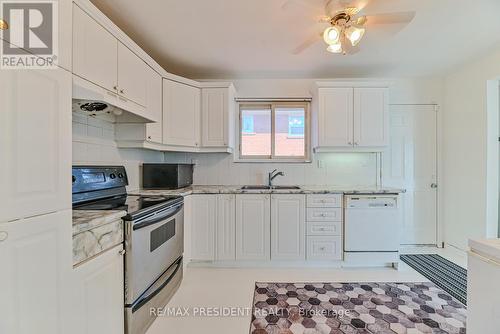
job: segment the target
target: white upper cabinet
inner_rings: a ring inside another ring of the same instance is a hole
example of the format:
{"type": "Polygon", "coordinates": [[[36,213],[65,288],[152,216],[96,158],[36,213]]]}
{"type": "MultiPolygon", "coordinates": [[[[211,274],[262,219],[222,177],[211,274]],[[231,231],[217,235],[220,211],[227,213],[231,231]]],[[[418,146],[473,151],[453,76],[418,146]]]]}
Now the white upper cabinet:
{"type": "Polygon", "coordinates": [[[73,73],[106,89],[117,92],[118,67],[117,61],[118,47],[118,42],[116,38],[104,28],[81,9],[77,5],[73,5],[73,73]]]}
{"type": "Polygon", "coordinates": [[[354,88],[354,146],[371,147],[383,146],[388,145],[388,92],[387,88],[354,88]]]}
{"type": "Polygon", "coordinates": [[[148,74],[149,66],[136,55],[131,50],[121,43],[119,41],[118,46],[118,94],[134,102],[146,107],[148,79],[148,74]]]}
{"type": "Polygon", "coordinates": [[[59,68],[48,70],[4,70],[0,76],[0,154],[1,158],[0,169],[0,201],[2,205],[0,212],[0,222],[29,217],[71,208],[71,133],[72,129],[71,120],[71,73],[59,68]]]}
{"type": "Polygon", "coordinates": [[[352,146],[353,132],[353,88],[319,88],[319,95],[318,136],[318,143],[320,147],[347,147],[352,146]]]}
{"type": "Polygon", "coordinates": [[[236,260],[270,260],[270,195],[258,194],[244,194],[242,195],[236,195],[236,260]]]}
{"type": "Polygon", "coordinates": [[[58,0],[58,36],[58,56],[57,65],[71,72],[72,66],[72,21],[73,17],[72,12],[72,0],[58,0]]]}
{"type": "Polygon", "coordinates": [[[146,124],[146,140],[157,143],[162,143],[163,133],[162,121],[163,117],[162,112],[162,77],[155,71],[149,67],[147,67],[147,95],[146,108],[148,115],[152,118],[156,120],[156,123],[150,123],[146,124]]]}
{"type": "Polygon", "coordinates": [[[271,196],[271,260],[305,260],[305,195],[299,194],[277,194],[271,196]]]}
{"type": "Polygon", "coordinates": [[[195,87],[165,79],[163,81],[163,143],[167,145],[195,147],[200,147],[200,89],[195,87]]]}
{"type": "Polygon", "coordinates": [[[202,88],[202,119],[202,147],[228,147],[232,146],[234,133],[232,130],[234,127],[234,88],[231,84],[223,88],[214,87],[202,88]]]}
{"type": "Polygon", "coordinates": [[[318,143],[317,150],[359,150],[379,150],[388,144],[388,88],[384,87],[327,87],[323,85],[318,88],[318,143]]]}

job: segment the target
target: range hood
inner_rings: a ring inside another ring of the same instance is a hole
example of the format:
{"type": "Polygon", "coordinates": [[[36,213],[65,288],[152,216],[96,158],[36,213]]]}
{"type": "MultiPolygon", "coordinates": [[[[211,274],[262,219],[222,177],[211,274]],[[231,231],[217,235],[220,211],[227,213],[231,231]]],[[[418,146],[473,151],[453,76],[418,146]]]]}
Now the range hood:
{"type": "Polygon", "coordinates": [[[105,89],[75,75],[73,75],[73,91],[72,110],[94,116],[107,114],[115,117],[117,123],[153,123],[157,121],[149,116],[145,107],[123,97],[114,92],[105,89]]]}

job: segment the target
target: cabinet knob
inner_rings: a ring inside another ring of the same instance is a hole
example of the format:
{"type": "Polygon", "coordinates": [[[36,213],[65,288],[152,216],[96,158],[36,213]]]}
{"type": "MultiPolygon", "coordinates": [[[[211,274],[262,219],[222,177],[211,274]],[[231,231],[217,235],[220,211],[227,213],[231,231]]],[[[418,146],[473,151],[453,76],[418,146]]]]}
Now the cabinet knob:
{"type": "Polygon", "coordinates": [[[146,137],[150,140],[151,138],[151,136],[146,137]]]}
{"type": "Polygon", "coordinates": [[[348,145],[353,145],[352,142],[348,142],[348,145]]]}
{"type": "Polygon", "coordinates": [[[124,93],[124,89],[121,89],[120,92],[121,93],[123,94],[124,93]]]}
{"type": "Polygon", "coordinates": [[[327,248],[323,247],[320,247],[319,250],[321,251],[323,251],[327,248]]]}
{"type": "Polygon", "coordinates": [[[357,146],[359,145],[358,142],[354,142],[354,145],[357,146]]]}
{"type": "Polygon", "coordinates": [[[122,249],[124,250],[120,250],[119,253],[119,255],[123,256],[124,254],[125,256],[126,250],[122,249]]]}
{"type": "Polygon", "coordinates": [[[0,242],[1,242],[5,241],[8,237],[8,232],[4,231],[0,231],[0,242]]]}
{"type": "Polygon", "coordinates": [[[115,85],[114,87],[113,85],[113,90],[117,91],[118,89],[119,88],[115,85]]]}

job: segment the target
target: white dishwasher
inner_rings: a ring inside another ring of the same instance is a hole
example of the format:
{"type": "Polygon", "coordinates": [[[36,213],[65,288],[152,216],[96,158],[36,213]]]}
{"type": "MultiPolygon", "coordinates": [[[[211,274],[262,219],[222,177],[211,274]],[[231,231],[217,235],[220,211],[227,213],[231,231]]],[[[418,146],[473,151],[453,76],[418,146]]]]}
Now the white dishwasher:
{"type": "Polygon", "coordinates": [[[401,217],[399,206],[399,198],[397,194],[389,195],[349,195],[345,196],[345,230],[344,257],[347,265],[377,266],[384,265],[391,265],[396,266],[399,261],[400,234],[401,217]]]}

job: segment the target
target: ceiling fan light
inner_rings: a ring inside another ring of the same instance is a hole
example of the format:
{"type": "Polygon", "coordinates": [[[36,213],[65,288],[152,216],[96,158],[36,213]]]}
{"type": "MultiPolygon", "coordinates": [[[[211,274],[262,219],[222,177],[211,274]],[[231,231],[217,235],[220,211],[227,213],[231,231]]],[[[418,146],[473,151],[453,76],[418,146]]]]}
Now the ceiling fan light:
{"type": "Polygon", "coordinates": [[[343,51],[342,46],[340,42],[337,43],[329,45],[327,49],[328,52],[335,53],[342,53],[343,51]]]}
{"type": "Polygon", "coordinates": [[[351,26],[345,30],[345,34],[347,38],[351,42],[352,46],[356,46],[362,38],[365,32],[365,28],[360,28],[353,26],[351,26]]]}
{"type": "Polygon", "coordinates": [[[341,33],[339,28],[335,26],[332,26],[324,30],[323,37],[323,38],[326,43],[330,45],[338,43],[340,37],[340,33],[341,33]]]}

